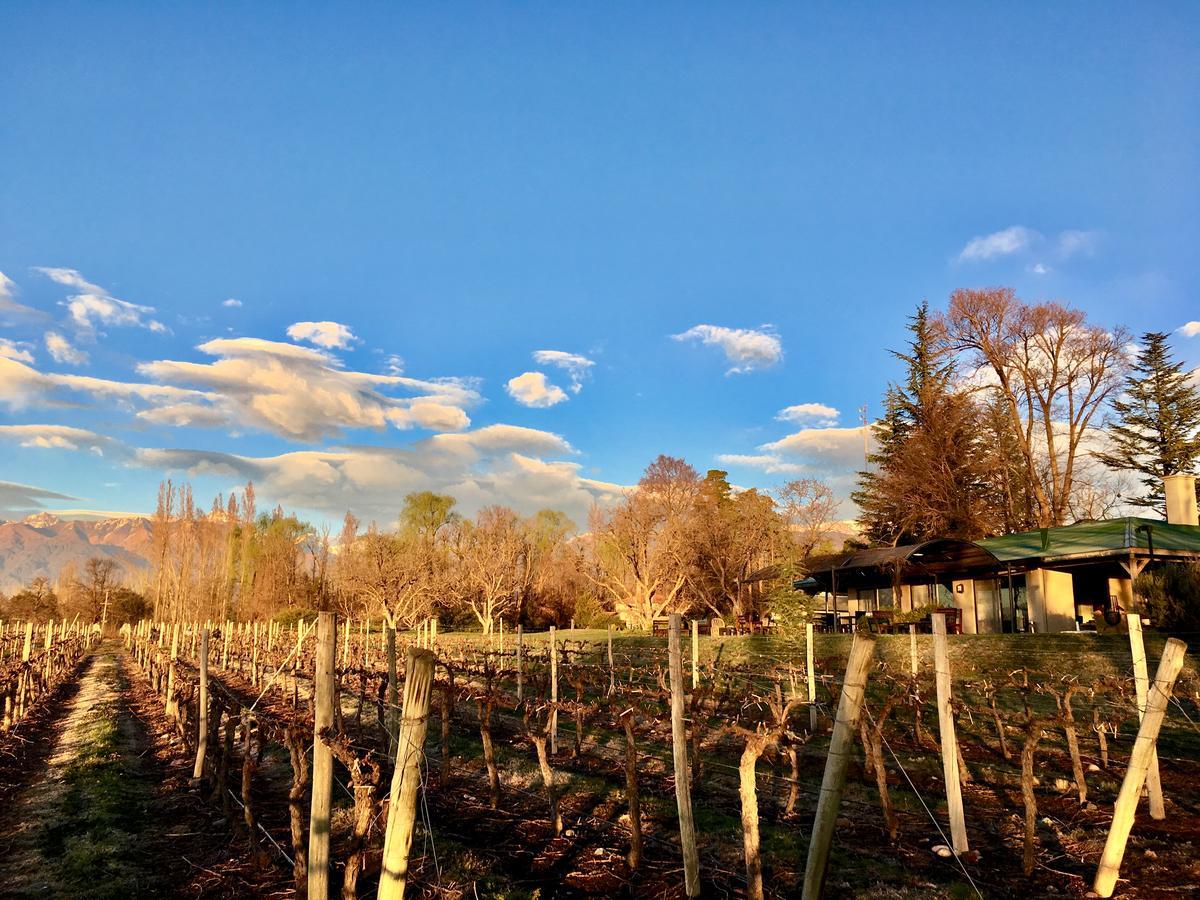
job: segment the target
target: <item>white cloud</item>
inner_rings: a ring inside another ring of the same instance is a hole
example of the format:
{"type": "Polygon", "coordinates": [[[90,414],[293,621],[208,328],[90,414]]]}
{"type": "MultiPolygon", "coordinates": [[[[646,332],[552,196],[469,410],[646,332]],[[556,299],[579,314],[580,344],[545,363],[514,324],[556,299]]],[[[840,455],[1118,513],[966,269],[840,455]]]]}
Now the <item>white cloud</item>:
{"type": "Polygon", "coordinates": [[[198,350],[219,359],[211,364],[164,360],[139,364],[138,371],[162,382],[193,385],[205,391],[182,407],[147,411],[141,417],[154,421],[254,427],[296,440],[310,442],[354,428],[383,429],[389,425],[402,429],[420,427],[438,431],[460,430],[471,424],[465,409],[481,399],[472,382],[461,379],[422,380],[395,375],[378,375],[344,370],[339,361],[324,351],[255,338],[219,338],[199,345],[198,350]],[[384,393],[388,388],[414,392],[415,396],[394,397],[384,393]],[[225,413],[223,420],[212,414],[211,407],[225,413]]]}
{"type": "Polygon", "coordinates": [[[534,361],[541,365],[551,365],[565,370],[571,378],[571,392],[578,394],[582,388],[582,382],[594,365],[594,361],[581,355],[557,350],[538,350],[532,354],[534,361]]]}
{"type": "Polygon", "coordinates": [[[761,445],[758,449],[775,454],[798,458],[813,467],[833,472],[855,470],[864,464],[864,427],[852,427],[805,428],[776,441],[761,445]]]}
{"type": "Polygon", "coordinates": [[[209,476],[230,481],[230,486],[252,478],[260,497],[293,508],[318,511],[337,518],[348,508],[365,520],[393,521],[406,493],[427,489],[455,496],[459,511],[469,515],[486,505],[504,504],[528,515],[543,507],[562,510],[582,525],[593,503],[607,503],[619,498],[624,488],[581,477],[579,463],[555,458],[574,452],[560,436],[534,429],[495,424],[474,432],[436,435],[404,448],[362,447],[292,452],[270,457],[252,457],[220,452],[179,449],[137,449],[136,464],[154,469],[183,472],[192,477],[209,476]]]}
{"type": "Polygon", "coordinates": [[[514,377],[507,382],[506,390],[517,402],[527,407],[546,408],[567,400],[567,395],[561,388],[549,382],[543,373],[530,371],[514,377]]]}
{"type": "Polygon", "coordinates": [[[800,474],[808,470],[803,464],[787,462],[775,454],[760,454],[756,455],[738,454],[721,454],[716,458],[723,464],[734,466],[741,466],[760,470],[766,474],[800,474]]]}
{"type": "Polygon", "coordinates": [[[1030,267],[1030,271],[1034,274],[1039,275],[1045,275],[1051,273],[1051,268],[1043,263],[1037,262],[1030,267]]]}
{"type": "Polygon", "coordinates": [[[766,326],[760,329],[736,329],[706,324],[700,324],[672,337],[677,341],[698,340],[704,344],[717,346],[723,351],[728,362],[733,364],[726,374],[741,374],[777,364],[784,356],[781,339],[766,326]]]}
{"type": "Polygon", "coordinates": [[[1057,252],[1059,257],[1065,260],[1079,255],[1090,256],[1094,254],[1099,240],[1099,232],[1084,230],[1067,230],[1060,233],[1057,240],[1057,252]]]}
{"type": "Polygon", "coordinates": [[[837,409],[821,403],[803,403],[784,408],[776,415],[775,420],[819,427],[826,427],[836,425],[840,415],[837,409]]]}
{"type": "Polygon", "coordinates": [[[5,481],[0,481],[0,516],[7,517],[20,516],[44,507],[44,500],[72,500],[79,499],[69,495],[29,485],[5,481]]]}
{"type": "Polygon", "coordinates": [[[38,424],[0,426],[0,440],[9,440],[27,448],[79,450],[88,450],[102,455],[107,449],[121,447],[119,443],[110,438],[85,429],[67,426],[38,424]]]}
{"type": "Polygon", "coordinates": [[[93,335],[98,325],[146,328],[154,332],[164,333],[168,331],[165,325],[149,316],[156,311],[153,307],[135,304],[114,297],[104,288],[87,281],[76,269],[37,266],[36,270],[55,282],[80,292],[69,297],[65,304],[75,325],[83,332],[93,335]]]}
{"type": "Polygon", "coordinates": [[[397,376],[403,374],[405,367],[405,360],[400,356],[396,354],[388,354],[384,360],[384,370],[386,374],[397,376]]]}
{"type": "Polygon", "coordinates": [[[1189,321],[1176,330],[1186,337],[1194,337],[1200,333],[1200,321],[1189,321]]]}
{"type": "Polygon", "coordinates": [[[998,257],[1011,255],[1028,249],[1041,237],[1039,233],[1031,229],[1017,225],[989,234],[972,238],[959,254],[959,260],[964,262],[983,261],[998,257]]]}
{"type": "Polygon", "coordinates": [[[244,305],[243,302],[235,298],[229,298],[221,302],[221,306],[228,308],[240,308],[244,305]]]}
{"type": "Polygon", "coordinates": [[[336,322],[328,321],[318,322],[298,322],[289,326],[286,332],[288,336],[294,340],[304,341],[328,349],[345,349],[357,340],[351,329],[347,326],[336,322]]]}
{"type": "Polygon", "coordinates": [[[37,317],[41,319],[45,315],[34,308],[21,304],[15,300],[17,289],[16,284],[2,272],[0,272],[0,315],[9,315],[21,318],[37,317]]]}
{"type": "Polygon", "coordinates": [[[34,358],[27,348],[29,346],[21,342],[17,342],[4,338],[0,338],[0,357],[6,358],[18,361],[33,364],[34,358]]]}
{"type": "Polygon", "coordinates": [[[56,362],[78,366],[88,362],[88,354],[77,349],[63,336],[57,332],[49,331],[44,336],[45,347],[51,356],[56,362]]]}
{"type": "Polygon", "coordinates": [[[19,361],[0,356],[0,403],[14,409],[20,409],[31,405],[54,406],[77,405],[75,401],[63,395],[74,393],[85,393],[95,397],[127,403],[135,400],[150,404],[204,401],[210,397],[202,392],[182,389],[170,386],[115,381],[87,376],[41,372],[19,361]]]}

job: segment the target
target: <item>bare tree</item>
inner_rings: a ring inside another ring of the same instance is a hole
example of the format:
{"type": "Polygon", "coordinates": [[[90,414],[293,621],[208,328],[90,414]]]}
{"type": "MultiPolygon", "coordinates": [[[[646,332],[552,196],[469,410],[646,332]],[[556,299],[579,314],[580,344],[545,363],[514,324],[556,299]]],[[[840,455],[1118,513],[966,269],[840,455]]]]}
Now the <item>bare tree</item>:
{"type": "Polygon", "coordinates": [[[948,311],[939,320],[950,348],[971,355],[974,363],[994,376],[995,388],[1010,419],[1034,498],[1038,524],[1043,527],[1063,524],[1068,513],[1075,484],[1076,464],[1086,434],[1120,386],[1129,364],[1124,350],[1129,338],[1124,328],[1108,329],[1089,323],[1082,311],[1051,302],[1026,305],[1008,287],[979,290],[958,290],[952,294],[948,311]]]}

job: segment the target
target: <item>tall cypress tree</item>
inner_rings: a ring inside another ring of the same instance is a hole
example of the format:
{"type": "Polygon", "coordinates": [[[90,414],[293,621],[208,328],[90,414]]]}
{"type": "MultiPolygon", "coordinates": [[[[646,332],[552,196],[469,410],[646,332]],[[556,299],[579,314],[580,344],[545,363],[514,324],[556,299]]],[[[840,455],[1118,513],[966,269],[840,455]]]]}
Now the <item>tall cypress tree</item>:
{"type": "Polygon", "coordinates": [[[871,544],[911,543],[938,536],[982,537],[998,528],[980,436],[979,411],[970,397],[954,388],[955,364],[930,322],[926,302],[909,319],[910,340],[906,352],[892,351],[907,366],[904,384],[888,386],[884,416],[872,427],[877,449],[868,459],[868,469],[859,474],[858,490],[851,495],[860,508],[859,524],[871,544]]]}
{"type": "Polygon", "coordinates": [[[1161,480],[1166,475],[1193,472],[1200,453],[1200,394],[1179,362],[1174,360],[1167,342],[1168,335],[1161,332],[1148,332],[1142,336],[1139,355],[1127,379],[1124,394],[1111,404],[1119,419],[1109,430],[1112,451],[1095,453],[1096,458],[1111,469],[1138,473],[1145,491],[1140,495],[1126,498],[1131,504],[1165,510],[1165,500],[1161,480]]]}

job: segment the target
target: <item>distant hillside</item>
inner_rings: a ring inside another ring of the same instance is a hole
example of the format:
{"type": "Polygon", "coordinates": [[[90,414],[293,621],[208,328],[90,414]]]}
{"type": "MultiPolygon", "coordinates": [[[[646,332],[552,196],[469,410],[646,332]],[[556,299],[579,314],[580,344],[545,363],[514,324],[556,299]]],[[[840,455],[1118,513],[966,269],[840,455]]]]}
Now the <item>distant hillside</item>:
{"type": "Polygon", "coordinates": [[[46,513],[39,513],[21,521],[0,523],[0,592],[12,593],[39,575],[54,580],[65,565],[72,562],[80,571],[88,559],[97,556],[113,559],[123,571],[126,579],[149,566],[152,542],[151,522],[144,517],[127,517],[89,521],[68,520],[46,513]]]}

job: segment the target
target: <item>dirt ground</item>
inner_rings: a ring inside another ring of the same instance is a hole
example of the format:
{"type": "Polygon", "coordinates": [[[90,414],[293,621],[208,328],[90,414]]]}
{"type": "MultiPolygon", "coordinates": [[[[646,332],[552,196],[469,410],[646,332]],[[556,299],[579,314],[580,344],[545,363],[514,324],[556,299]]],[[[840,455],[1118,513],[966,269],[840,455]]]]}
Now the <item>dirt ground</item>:
{"type": "Polygon", "coordinates": [[[256,867],[233,851],[226,825],[188,786],[190,772],[152,698],[126,670],[128,659],[119,647],[106,643],[83,660],[77,683],[65,687],[12,737],[15,747],[0,763],[0,778],[5,800],[0,811],[0,897],[76,898],[243,897],[260,893],[256,867]]]}

